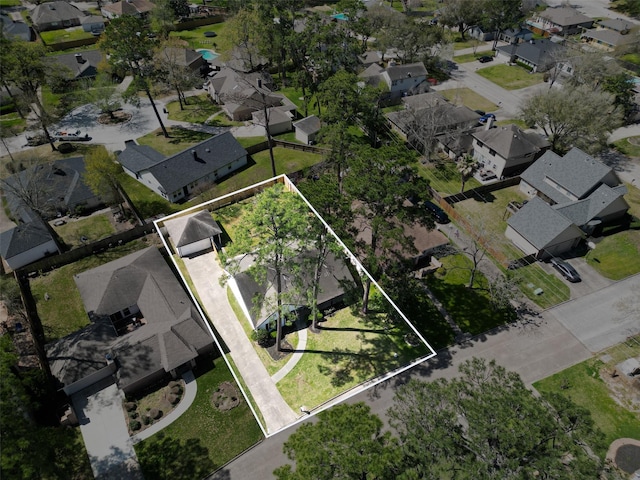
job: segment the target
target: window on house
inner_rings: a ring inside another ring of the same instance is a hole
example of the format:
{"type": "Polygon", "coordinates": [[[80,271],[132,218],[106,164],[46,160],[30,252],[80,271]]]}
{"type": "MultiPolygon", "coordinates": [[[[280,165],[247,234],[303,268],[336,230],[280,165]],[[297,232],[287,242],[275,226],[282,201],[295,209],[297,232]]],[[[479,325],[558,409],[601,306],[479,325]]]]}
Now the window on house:
{"type": "Polygon", "coordinates": [[[125,308],[123,311],[124,316],[128,316],[132,313],[131,312],[129,308],[125,308]]]}
{"type": "Polygon", "coordinates": [[[495,156],[496,153],[495,150],[491,149],[489,151],[490,155],[495,156]]]}

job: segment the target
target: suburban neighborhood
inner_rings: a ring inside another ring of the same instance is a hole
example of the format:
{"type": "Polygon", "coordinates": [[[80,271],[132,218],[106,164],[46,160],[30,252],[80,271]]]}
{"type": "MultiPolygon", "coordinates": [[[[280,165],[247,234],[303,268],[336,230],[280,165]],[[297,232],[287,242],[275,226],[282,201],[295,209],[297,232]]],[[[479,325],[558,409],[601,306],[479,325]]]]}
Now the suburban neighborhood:
{"type": "Polygon", "coordinates": [[[10,479],[246,479],[515,478],[632,479],[640,477],[640,8],[634,0],[582,2],[507,0],[132,0],[95,2],[0,0],[0,195],[0,476],[10,479]]]}

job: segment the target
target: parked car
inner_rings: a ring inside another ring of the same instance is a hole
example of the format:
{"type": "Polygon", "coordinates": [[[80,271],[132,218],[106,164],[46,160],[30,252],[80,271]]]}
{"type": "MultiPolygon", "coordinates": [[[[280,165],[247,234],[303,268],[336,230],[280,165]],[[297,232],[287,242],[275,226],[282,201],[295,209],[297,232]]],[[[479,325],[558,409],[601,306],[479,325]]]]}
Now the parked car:
{"type": "Polygon", "coordinates": [[[580,282],[581,278],[577,271],[568,263],[560,259],[554,257],[550,261],[551,264],[564,278],[573,283],[580,282]]]}
{"type": "Polygon", "coordinates": [[[88,134],[84,134],[84,136],[80,130],[73,131],[57,131],[54,135],[57,140],[62,141],[87,141],[92,139],[88,134]]]}
{"type": "Polygon", "coordinates": [[[494,57],[485,55],[478,58],[478,61],[481,63],[487,63],[493,61],[493,58],[494,57]]]}
{"type": "Polygon", "coordinates": [[[478,119],[478,121],[480,124],[484,124],[491,119],[495,122],[496,118],[494,114],[488,113],[483,115],[478,119]]]}
{"type": "Polygon", "coordinates": [[[425,209],[429,212],[436,222],[441,223],[449,223],[450,220],[446,213],[437,205],[429,201],[425,201],[423,205],[424,205],[425,209]]]}

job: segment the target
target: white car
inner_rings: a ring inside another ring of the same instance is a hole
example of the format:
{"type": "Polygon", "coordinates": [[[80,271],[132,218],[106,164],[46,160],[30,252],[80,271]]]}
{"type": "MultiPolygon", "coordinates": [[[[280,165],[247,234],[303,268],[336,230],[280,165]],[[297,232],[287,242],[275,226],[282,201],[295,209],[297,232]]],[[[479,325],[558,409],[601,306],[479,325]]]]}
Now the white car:
{"type": "Polygon", "coordinates": [[[77,130],[73,131],[59,131],[55,132],[54,136],[60,141],[87,141],[91,139],[88,134],[82,134],[81,130],[77,130]]]}

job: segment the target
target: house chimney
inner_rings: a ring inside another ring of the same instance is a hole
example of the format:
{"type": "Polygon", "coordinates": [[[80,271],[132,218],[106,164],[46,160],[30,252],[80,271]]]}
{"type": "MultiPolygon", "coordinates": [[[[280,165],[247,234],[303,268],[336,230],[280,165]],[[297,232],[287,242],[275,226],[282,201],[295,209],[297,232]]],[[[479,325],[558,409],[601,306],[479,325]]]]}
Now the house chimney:
{"type": "Polygon", "coordinates": [[[74,55],[77,63],[81,64],[85,62],[81,53],[77,53],[74,55]]]}
{"type": "Polygon", "coordinates": [[[195,150],[191,150],[192,155],[194,160],[198,160],[197,152],[195,150]]]}
{"type": "Polygon", "coordinates": [[[487,120],[485,127],[485,130],[489,131],[492,127],[494,122],[493,117],[489,117],[487,120]]]}
{"type": "Polygon", "coordinates": [[[258,88],[262,88],[262,79],[258,78],[257,81],[257,86],[258,88]]]}

